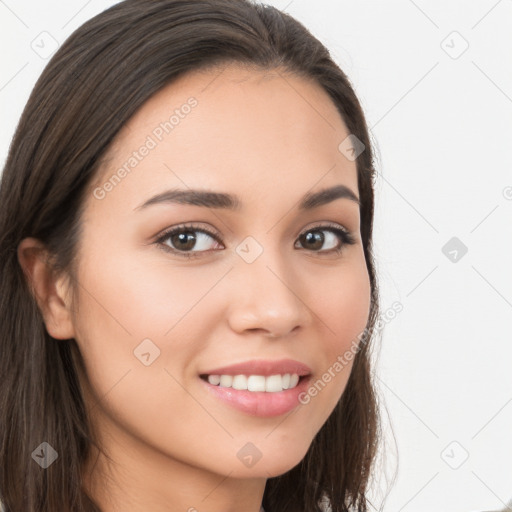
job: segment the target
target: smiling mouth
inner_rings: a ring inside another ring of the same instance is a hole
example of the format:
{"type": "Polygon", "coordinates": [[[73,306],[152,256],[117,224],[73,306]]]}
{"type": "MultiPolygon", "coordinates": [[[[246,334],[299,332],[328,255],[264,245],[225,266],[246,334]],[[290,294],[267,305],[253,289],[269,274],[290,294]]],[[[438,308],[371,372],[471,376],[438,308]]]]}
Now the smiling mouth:
{"type": "Polygon", "coordinates": [[[255,392],[264,392],[271,393],[285,391],[289,389],[294,389],[301,382],[309,377],[309,375],[300,376],[296,373],[277,374],[266,376],[249,374],[227,375],[203,374],[199,377],[205,381],[214,386],[229,388],[236,390],[255,392]]]}

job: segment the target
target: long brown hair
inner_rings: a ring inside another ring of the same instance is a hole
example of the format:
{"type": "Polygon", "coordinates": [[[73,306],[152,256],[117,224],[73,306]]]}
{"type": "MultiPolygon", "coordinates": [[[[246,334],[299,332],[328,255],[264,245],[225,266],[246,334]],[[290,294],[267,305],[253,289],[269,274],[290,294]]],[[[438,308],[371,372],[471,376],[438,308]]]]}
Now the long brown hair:
{"type": "Polygon", "coordinates": [[[234,62],[269,70],[280,68],[315,81],[328,93],[348,129],[366,148],[357,158],[357,165],[362,239],[371,286],[371,314],[345,390],[336,407],[314,439],[304,459],[290,471],[267,481],[262,504],[267,512],[319,512],[326,501],[333,512],[369,509],[366,495],[380,436],[377,400],[370,373],[370,347],[378,314],[378,293],[372,253],[372,233],[375,174],[372,149],[363,110],[346,75],[331,58],[327,49],[300,22],[275,8],[245,0],[125,0],[99,14],[78,28],[56,52],[39,78],[24,109],[11,144],[0,184],[0,375],[2,386],[0,397],[0,498],[7,512],[101,511],[82,488],[83,464],[96,441],[86,411],[78,377],[83,365],[75,340],[55,340],[47,332],[32,290],[17,259],[17,246],[24,237],[38,238],[50,252],[55,272],[64,272],[76,282],[74,266],[85,195],[98,173],[109,145],[126,122],[152,95],[184,73],[234,62]],[[32,452],[43,442],[48,442],[58,453],[59,460],[43,471],[32,459],[32,452]]]}

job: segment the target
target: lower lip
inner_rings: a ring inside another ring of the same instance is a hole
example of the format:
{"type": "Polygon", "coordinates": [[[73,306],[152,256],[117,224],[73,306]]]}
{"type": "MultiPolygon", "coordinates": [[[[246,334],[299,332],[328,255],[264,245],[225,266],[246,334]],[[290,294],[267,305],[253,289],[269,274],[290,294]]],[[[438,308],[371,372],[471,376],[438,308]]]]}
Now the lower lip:
{"type": "Polygon", "coordinates": [[[237,390],[230,387],[222,387],[219,385],[213,385],[201,378],[200,379],[207,388],[207,390],[215,396],[229,405],[247,414],[260,417],[272,417],[284,414],[292,410],[299,405],[303,405],[299,401],[299,395],[306,390],[311,376],[309,375],[300,379],[296,387],[278,392],[253,392],[246,390],[237,390]]]}

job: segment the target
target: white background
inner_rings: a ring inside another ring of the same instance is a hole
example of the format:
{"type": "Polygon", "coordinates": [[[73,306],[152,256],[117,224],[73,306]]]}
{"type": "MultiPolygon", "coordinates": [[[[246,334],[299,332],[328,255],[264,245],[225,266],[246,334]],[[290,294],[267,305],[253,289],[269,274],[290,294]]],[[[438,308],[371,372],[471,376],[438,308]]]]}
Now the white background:
{"type": "MultiPolygon", "coordinates": [[[[388,447],[375,479],[373,505],[384,512],[468,512],[500,509],[512,496],[512,269],[512,0],[428,2],[424,0],[363,1],[317,0],[276,0],[268,2],[298,18],[323,42],[352,81],[367,116],[378,159],[379,178],[376,190],[375,247],[383,310],[399,300],[404,310],[384,327],[377,370],[388,447]],[[454,236],[468,248],[467,254],[444,254],[442,248],[454,236]],[[385,485],[397,468],[396,480],[383,504],[385,485]]],[[[102,0],[42,1],[0,1],[1,72],[0,79],[0,163],[3,167],[11,137],[28,96],[47,61],[32,48],[45,36],[47,49],[53,37],[60,45],[80,24],[116,2],[102,0]]]]}

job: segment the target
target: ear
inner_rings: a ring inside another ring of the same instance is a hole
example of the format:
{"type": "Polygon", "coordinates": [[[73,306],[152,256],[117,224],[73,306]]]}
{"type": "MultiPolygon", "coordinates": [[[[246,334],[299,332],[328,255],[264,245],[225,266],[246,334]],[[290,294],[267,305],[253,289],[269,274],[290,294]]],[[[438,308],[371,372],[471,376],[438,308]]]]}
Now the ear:
{"type": "Polygon", "coordinates": [[[66,276],[57,277],[49,260],[47,251],[44,246],[39,240],[30,237],[22,240],[18,246],[17,253],[18,259],[29,285],[41,311],[47,331],[55,339],[68,339],[76,337],[71,315],[69,296],[69,289],[66,283],[66,276]]]}

